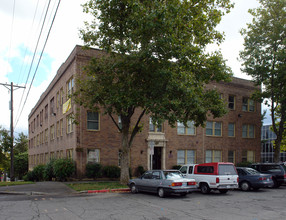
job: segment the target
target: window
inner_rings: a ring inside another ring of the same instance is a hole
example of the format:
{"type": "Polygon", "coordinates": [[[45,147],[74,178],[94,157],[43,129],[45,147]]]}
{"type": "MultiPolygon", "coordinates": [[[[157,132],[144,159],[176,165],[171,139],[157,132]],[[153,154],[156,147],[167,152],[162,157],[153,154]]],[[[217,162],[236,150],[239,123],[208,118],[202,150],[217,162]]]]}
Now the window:
{"type": "Polygon", "coordinates": [[[63,105],[64,101],[64,95],[63,88],[61,88],[60,91],[60,105],[63,105]]]}
{"type": "Polygon", "coordinates": [[[57,135],[57,138],[60,137],[60,121],[58,121],[56,125],[56,127],[57,133],[56,131],[57,135]]]}
{"type": "Polygon", "coordinates": [[[94,112],[88,111],[87,114],[87,129],[90,130],[99,130],[99,114],[98,112],[94,112]]]}
{"type": "Polygon", "coordinates": [[[69,114],[66,119],[67,121],[67,134],[74,132],[73,131],[73,115],[71,114],[69,114]]]}
{"type": "Polygon", "coordinates": [[[45,107],[45,120],[49,119],[48,118],[48,103],[45,107]]]}
{"type": "Polygon", "coordinates": [[[37,127],[39,127],[39,115],[37,115],[37,127]]]}
{"type": "Polygon", "coordinates": [[[228,126],[228,136],[231,137],[235,137],[235,123],[229,123],[228,126]]]}
{"type": "Polygon", "coordinates": [[[56,108],[58,109],[60,105],[60,92],[58,91],[56,95],[56,108]]]}
{"type": "Polygon", "coordinates": [[[55,155],[54,152],[51,152],[50,155],[50,159],[52,159],[50,160],[55,159],[55,155]]]}
{"type": "Polygon", "coordinates": [[[60,136],[63,136],[63,119],[61,119],[60,122],[60,136]]]}
{"type": "Polygon", "coordinates": [[[50,114],[54,114],[55,113],[54,109],[55,111],[54,106],[54,96],[50,101],[50,114]]]}
{"type": "Polygon", "coordinates": [[[180,165],[187,164],[191,163],[192,164],[196,163],[195,157],[196,155],[195,150],[178,150],[177,153],[177,164],[180,165]]]}
{"type": "Polygon", "coordinates": [[[55,138],[55,127],[53,124],[50,128],[50,140],[54,140],[55,138]]]}
{"type": "Polygon", "coordinates": [[[45,143],[49,142],[48,141],[48,129],[46,129],[45,132],[45,143]]]}
{"type": "Polygon", "coordinates": [[[254,133],[255,129],[254,130],[254,125],[250,125],[244,124],[242,127],[242,137],[245,138],[253,138],[255,137],[254,133]]]}
{"type": "Polygon", "coordinates": [[[229,95],[228,102],[228,108],[232,110],[235,110],[235,96],[231,95],[229,95]]]}
{"type": "Polygon", "coordinates": [[[235,151],[231,150],[229,150],[228,153],[228,162],[235,163],[235,151]]]}
{"type": "Polygon", "coordinates": [[[153,124],[152,118],[150,116],[149,121],[149,131],[152,132],[162,132],[162,125],[161,124],[157,125],[158,124],[153,124]]]}
{"type": "Polygon", "coordinates": [[[196,131],[196,129],[193,121],[188,121],[187,124],[187,128],[186,125],[185,127],[183,123],[179,122],[177,122],[177,133],[180,134],[191,135],[195,135],[196,131]]]}
{"type": "Polygon", "coordinates": [[[73,77],[71,77],[67,82],[67,98],[73,93],[74,81],[73,77]]]}
{"type": "Polygon", "coordinates": [[[199,173],[214,173],[214,167],[212,166],[198,166],[197,171],[199,173]]]}
{"type": "Polygon", "coordinates": [[[206,157],[205,161],[206,163],[213,162],[221,162],[222,160],[222,152],[219,150],[206,150],[206,157]]]}
{"type": "Polygon", "coordinates": [[[40,113],[40,126],[42,126],[43,122],[43,109],[40,113]]]}
{"type": "Polygon", "coordinates": [[[243,111],[254,112],[255,110],[255,106],[254,101],[248,98],[244,97],[243,96],[242,103],[242,109],[243,111]]]}
{"type": "Polygon", "coordinates": [[[66,152],[66,157],[69,159],[73,159],[73,149],[67,149],[66,152]]]}
{"type": "Polygon", "coordinates": [[[213,122],[207,121],[206,128],[206,135],[209,136],[222,136],[222,123],[220,122],[213,122]]]}
{"type": "Polygon", "coordinates": [[[253,151],[244,150],[242,153],[242,162],[248,161],[249,162],[255,162],[255,152],[253,151]]]}
{"type": "Polygon", "coordinates": [[[87,149],[87,155],[88,153],[87,158],[87,162],[94,163],[99,163],[100,161],[100,150],[98,149],[87,149]]]}

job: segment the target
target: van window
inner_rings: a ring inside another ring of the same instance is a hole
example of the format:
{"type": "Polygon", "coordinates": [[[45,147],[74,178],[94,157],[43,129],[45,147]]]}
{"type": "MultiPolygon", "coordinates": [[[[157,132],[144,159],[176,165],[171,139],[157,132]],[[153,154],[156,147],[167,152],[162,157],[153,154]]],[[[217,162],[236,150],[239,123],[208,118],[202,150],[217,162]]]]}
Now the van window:
{"type": "Polygon", "coordinates": [[[198,166],[197,172],[200,173],[213,173],[214,171],[214,170],[213,166],[198,166]]]}
{"type": "Polygon", "coordinates": [[[236,171],[233,165],[227,164],[220,164],[219,167],[219,175],[237,175],[236,171]]]}
{"type": "Polygon", "coordinates": [[[192,174],[193,172],[193,166],[190,166],[189,169],[189,174],[192,174]]]}
{"type": "Polygon", "coordinates": [[[280,172],[281,170],[279,165],[264,165],[262,166],[261,167],[261,171],[266,172],[264,171],[276,172],[280,172]]]}

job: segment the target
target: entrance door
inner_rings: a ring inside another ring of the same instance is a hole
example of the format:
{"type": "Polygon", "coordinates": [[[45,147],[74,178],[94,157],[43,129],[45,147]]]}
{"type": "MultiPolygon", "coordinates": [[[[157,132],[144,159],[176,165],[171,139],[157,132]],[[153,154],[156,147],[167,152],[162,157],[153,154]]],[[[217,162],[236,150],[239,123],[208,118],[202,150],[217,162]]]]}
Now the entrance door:
{"type": "Polygon", "coordinates": [[[162,147],[156,147],[155,145],[154,150],[153,161],[152,161],[153,163],[153,167],[151,168],[156,169],[163,169],[161,168],[162,152],[162,147]]]}

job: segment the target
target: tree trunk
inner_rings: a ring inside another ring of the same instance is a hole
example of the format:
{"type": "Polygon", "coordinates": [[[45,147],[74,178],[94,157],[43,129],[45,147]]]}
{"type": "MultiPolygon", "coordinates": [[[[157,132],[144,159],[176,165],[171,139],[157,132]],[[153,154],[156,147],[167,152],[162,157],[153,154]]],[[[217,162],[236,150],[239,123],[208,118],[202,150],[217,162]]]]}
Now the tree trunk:
{"type": "Polygon", "coordinates": [[[129,139],[129,123],[126,124],[128,124],[127,126],[123,125],[125,124],[123,121],[122,124],[123,127],[122,132],[122,147],[121,164],[121,165],[120,184],[127,184],[129,180],[129,156],[130,148],[128,139],[129,139]]]}
{"type": "Polygon", "coordinates": [[[277,137],[276,141],[275,139],[274,150],[274,162],[276,163],[280,162],[280,148],[281,142],[280,138],[277,137]]]}

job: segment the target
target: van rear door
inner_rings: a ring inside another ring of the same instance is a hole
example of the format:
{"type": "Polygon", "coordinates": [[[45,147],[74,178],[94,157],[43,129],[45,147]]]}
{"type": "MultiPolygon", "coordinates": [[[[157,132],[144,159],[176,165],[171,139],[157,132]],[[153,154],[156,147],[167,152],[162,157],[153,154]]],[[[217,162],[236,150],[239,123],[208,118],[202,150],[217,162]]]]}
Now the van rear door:
{"type": "Polygon", "coordinates": [[[238,176],[235,168],[234,165],[230,164],[219,164],[218,171],[219,177],[219,181],[220,185],[227,185],[231,184],[231,185],[235,184],[239,184],[237,182],[238,176]]]}

